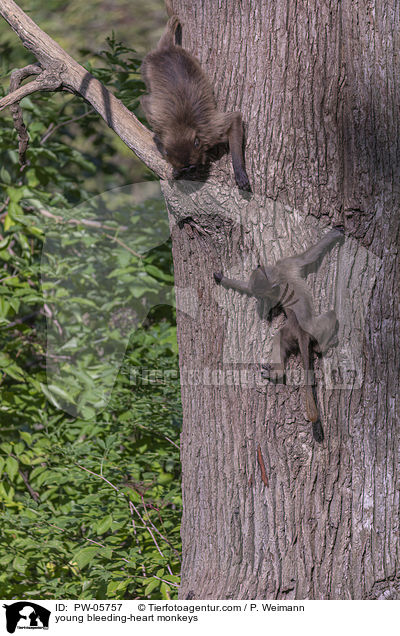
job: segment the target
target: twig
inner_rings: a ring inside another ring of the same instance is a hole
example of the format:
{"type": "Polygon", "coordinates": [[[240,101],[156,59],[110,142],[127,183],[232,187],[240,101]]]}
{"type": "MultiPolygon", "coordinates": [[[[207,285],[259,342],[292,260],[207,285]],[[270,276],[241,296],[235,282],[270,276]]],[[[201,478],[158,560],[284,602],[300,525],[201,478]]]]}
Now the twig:
{"type": "Polygon", "coordinates": [[[82,114],[71,119],[54,126],[54,124],[51,124],[45,134],[40,141],[40,145],[43,145],[54,132],[61,128],[77,121],[81,119],[94,112],[94,108],[90,108],[89,110],[82,114]]]}
{"type": "Polygon", "coordinates": [[[262,454],[260,445],[258,445],[257,450],[257,457],[260,468],[262,481],[267,488],[268,486],[268,480],[266,472],[264,460],[262,454]]]}
{"type": "MultiPolygon", "coordinates": [[[[10,109],[13,117],[14,125],[18,135],[19,143],[19,159],[22,171],[26,164],[26,154],[29,138],[27,130],[23,120],[22,111],[18,101],[12,104],[10,109]]],[[[32,64],[20,69],[12,72],[10,80],[10,95],[14,94],[16,90],[20,87],[21,82],[28,77],[35,74],[39,74],[43,71],[39,64],[32,64]]]]}
{"type": "MultiPolygon", "coordinates": [[[[142,554],[142,552],[136,530],[136,526],[134,518],[132,514],[131,515],[131,521],[135,538],[135,542],[136,542],[139,554],[142,554]]],[[[146,568],[145,567],[143,563],[141,564],[142,572],[144,577],[147,578],[146,568]]]]}
{"type": "Polygon", "coordinates": [[[105,236],[112,240],[114,242],[116,242],[139,259],[143,259],[143,255],[141,255],[133,250],[128,246],[120,239],[116,236],[114,237],[108,234],[105,234],[105,236]]]}
{"type": "Polygon", "coordinates": [[[132,509],[134,510],[144,525],[151,536],[154,543],[160,555],[164,558],[165,558],[165,556],[161,550],[155,538],[153,533],[149,527],[146,523],[138,510],[131,500],[129,500],[129,506],[131,510],[131,514],[132,513],[132,509]]]}
{"type": "Polygon", "coordinates": [[[30,484],[26,473],[19,469],[19,474],[23,480],[28,491],[32,498],[35,502],[38,502],[40,498],[38,492],[34,491],[30,484]]]}
{"type": "MultiPolygon", "coordinates": [[[[145,503],[143,495],[140,495],[145,512],[149,521],[151,525],[155,531],[171,548],[176,554],[177,555],[179,560],[179,555],[178,551],[174,548],[169,540],[159,531],[150,518],[147,507],[145,503]]],[[[169,565],[167,565],[170,574],[173,575],[173,574],[169,565]]]]}
{"type": "MultiPolygon", "coordinates": [[[[133,519],[133,511],[136,513],[144,527],[149,533],[160,555],[165,559],[165,556],[160,548],[158,543],[151,529],[142,516],[139,511],[130,499],[125,495],[124,495],[128,501],[129,506],[132,519],[133,519]]],[[[75,462],[75,465],[89,473],[101,479],[111,486],[116,492],[120,492],[120,489],[113,484],[102,475],[94,472],[75,462]]],[[[171,575],[173,575],[168,563],[167,565],[168,569],[171,575]]]]}
{"type": "Polygon", "coordinates": [[[53,315],[53,313],[47,303],[44,303],[43,306],[44,311],[46,316],[53,321],[57,328],[60,335],[62,335],[63,331],[61,326],[59,322],[53,315]]]}
{"type": "MultiPolygon", "coordinates": [[[[7,107],[19,102],[23,98],[36,92],[43,92],[41,91],[50,92],[55,91],[62,87],[62,81],[57,71],[50,71],[44,70],[37,79],[33,80],[27,84],[21,86],[12,92],[8,94],[0,100],[0,111],[7,107]]],[[[21,69],[22,71],[26,69],[21,69]]]]}
{"type": "Polygon", "coordinates": [[[101,479],[111,486],[117,493],[118,491],[119,493],[120,489],[114,485],[103,476],[90,470],[83,466],[77,463],[74,464],[83,470],[101,479]]]}
{"type": "MultiPolygon", "coordinates": [[[[54,220],[58,223],[66,223],[76,225],[81,225],[96,228],[110,230],[114,230],[117,228],[107,225],[101,223],[101,222],[88,219],[66,219],[61,216],[53,214],[47,210],[40,208],[29,208],[38,212],[43,216],[50,219],[54,220]]],[[[129,228],[126,226],[118,226],[118,231],[124,231],[129,228]]],[[[107,237],[110,235],[106,235],[107,237]]]]}
{"type": "Polygon", "coordinates": [[[178,588],[179,586],[178,584],[168,581],[165,579],[159,577],[153,574],[151,577],[166,583],[167,584],[178,588]]]}

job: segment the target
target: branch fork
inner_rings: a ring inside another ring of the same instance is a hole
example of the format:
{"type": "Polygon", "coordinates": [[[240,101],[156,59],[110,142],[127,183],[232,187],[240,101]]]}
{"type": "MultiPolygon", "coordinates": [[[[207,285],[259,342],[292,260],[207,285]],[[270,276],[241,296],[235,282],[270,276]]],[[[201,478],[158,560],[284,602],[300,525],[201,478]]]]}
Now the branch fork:
{"type": "Polygon", "coordinates": [[[23,122],[21,109],[19,103],[25,96],[41,91],[53,91],[64,90],[80,96],[88,102],[136,155],[154,172],[162,179],[172,179],[172,169],[163,158],[155,146],[152,133],[100,82],[96,79],[57,44],[54,40],[38,27],[28,15],[12,0],[0,0],[0,14],[9,24],[21,40],[23,45],[36,56],[38,63],[29,65],[12,73],[9,94],[0,100],[0,111],[10,105],[19,140],[19,153],[22,170],[26,164],[25,154],[28,143],[28,133],[23,122]],[[38,76],[26,84],[22,85],[23,80],[34,75],[38,76]]]}

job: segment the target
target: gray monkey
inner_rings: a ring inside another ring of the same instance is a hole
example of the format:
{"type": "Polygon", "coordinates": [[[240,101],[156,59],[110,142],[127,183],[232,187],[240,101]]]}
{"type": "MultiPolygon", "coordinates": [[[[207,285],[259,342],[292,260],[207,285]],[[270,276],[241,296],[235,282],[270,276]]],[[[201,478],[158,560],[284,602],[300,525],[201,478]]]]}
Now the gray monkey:
{"type": "Polygon", "coordinates": [[[334,227],[318,243],[301,254],[281,259],[273,265],[261,265],[252,272],[248,283],[229,278],[220,273],[214,273],[215,281],[225,287],[268,301],[271,307],[278,307],[283,310],[287,318],[286,323],[274,338],[272,346],[271,363],[263,365],[262,376],[277,382],[283,381],[285,364],[290,353],[300,350],[305,372],[305,408],[307,417],[313,424],[314,437],[320,442],[324,438],[312,389],[311,346],[316,351],[322,353],[331,347],[335,342],[338,323],[335,312],[331,310],[319,316],[315,315],[311,293],[301,276],[307,268],[317,263],[336,242],[343,239],[342,227],[334,227]]]}

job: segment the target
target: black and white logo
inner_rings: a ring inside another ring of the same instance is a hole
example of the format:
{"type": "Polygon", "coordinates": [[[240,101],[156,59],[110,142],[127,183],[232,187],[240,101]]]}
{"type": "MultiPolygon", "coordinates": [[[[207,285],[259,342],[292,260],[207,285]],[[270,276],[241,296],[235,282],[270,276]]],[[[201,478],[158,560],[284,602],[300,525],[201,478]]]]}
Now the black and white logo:
{"type": "Polygon", "coordinates": [[[20,601],[8,605],[4,604],[3,606],[6,611],[6,627],[8,632],[12,634],[14,633],[16,629],[48,629],[49,621],[51,612],[47,609],[35,603],[28,601],[20,601]]]}

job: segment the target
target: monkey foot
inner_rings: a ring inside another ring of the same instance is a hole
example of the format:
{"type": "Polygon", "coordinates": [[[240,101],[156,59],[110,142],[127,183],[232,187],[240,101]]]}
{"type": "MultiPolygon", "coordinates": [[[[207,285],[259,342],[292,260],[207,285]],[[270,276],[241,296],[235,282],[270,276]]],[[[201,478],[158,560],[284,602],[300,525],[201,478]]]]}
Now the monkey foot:
{"type": "Polygon", "coordinates": [[[280,369],[274,369],[272,363],[266,363],[261,365],[262,367],[261,374],[262,378],[271,381],[275,383],[283,383],[284,377],[284,372],[280,369]]]}
{"type": "Polygon", "coordinates": [[[321,424],[319,420],[318,420],[312,424],[313,436],[315,440],[319,443],[322,443],[324,440],[324,432],[321,424]]]}
{"type": "Polygon", "coordinates": [[[222,280],[223,276],[224,275],[220,272],[214,272],[214,278],[217,284],[220,284],[222,280]]]}

